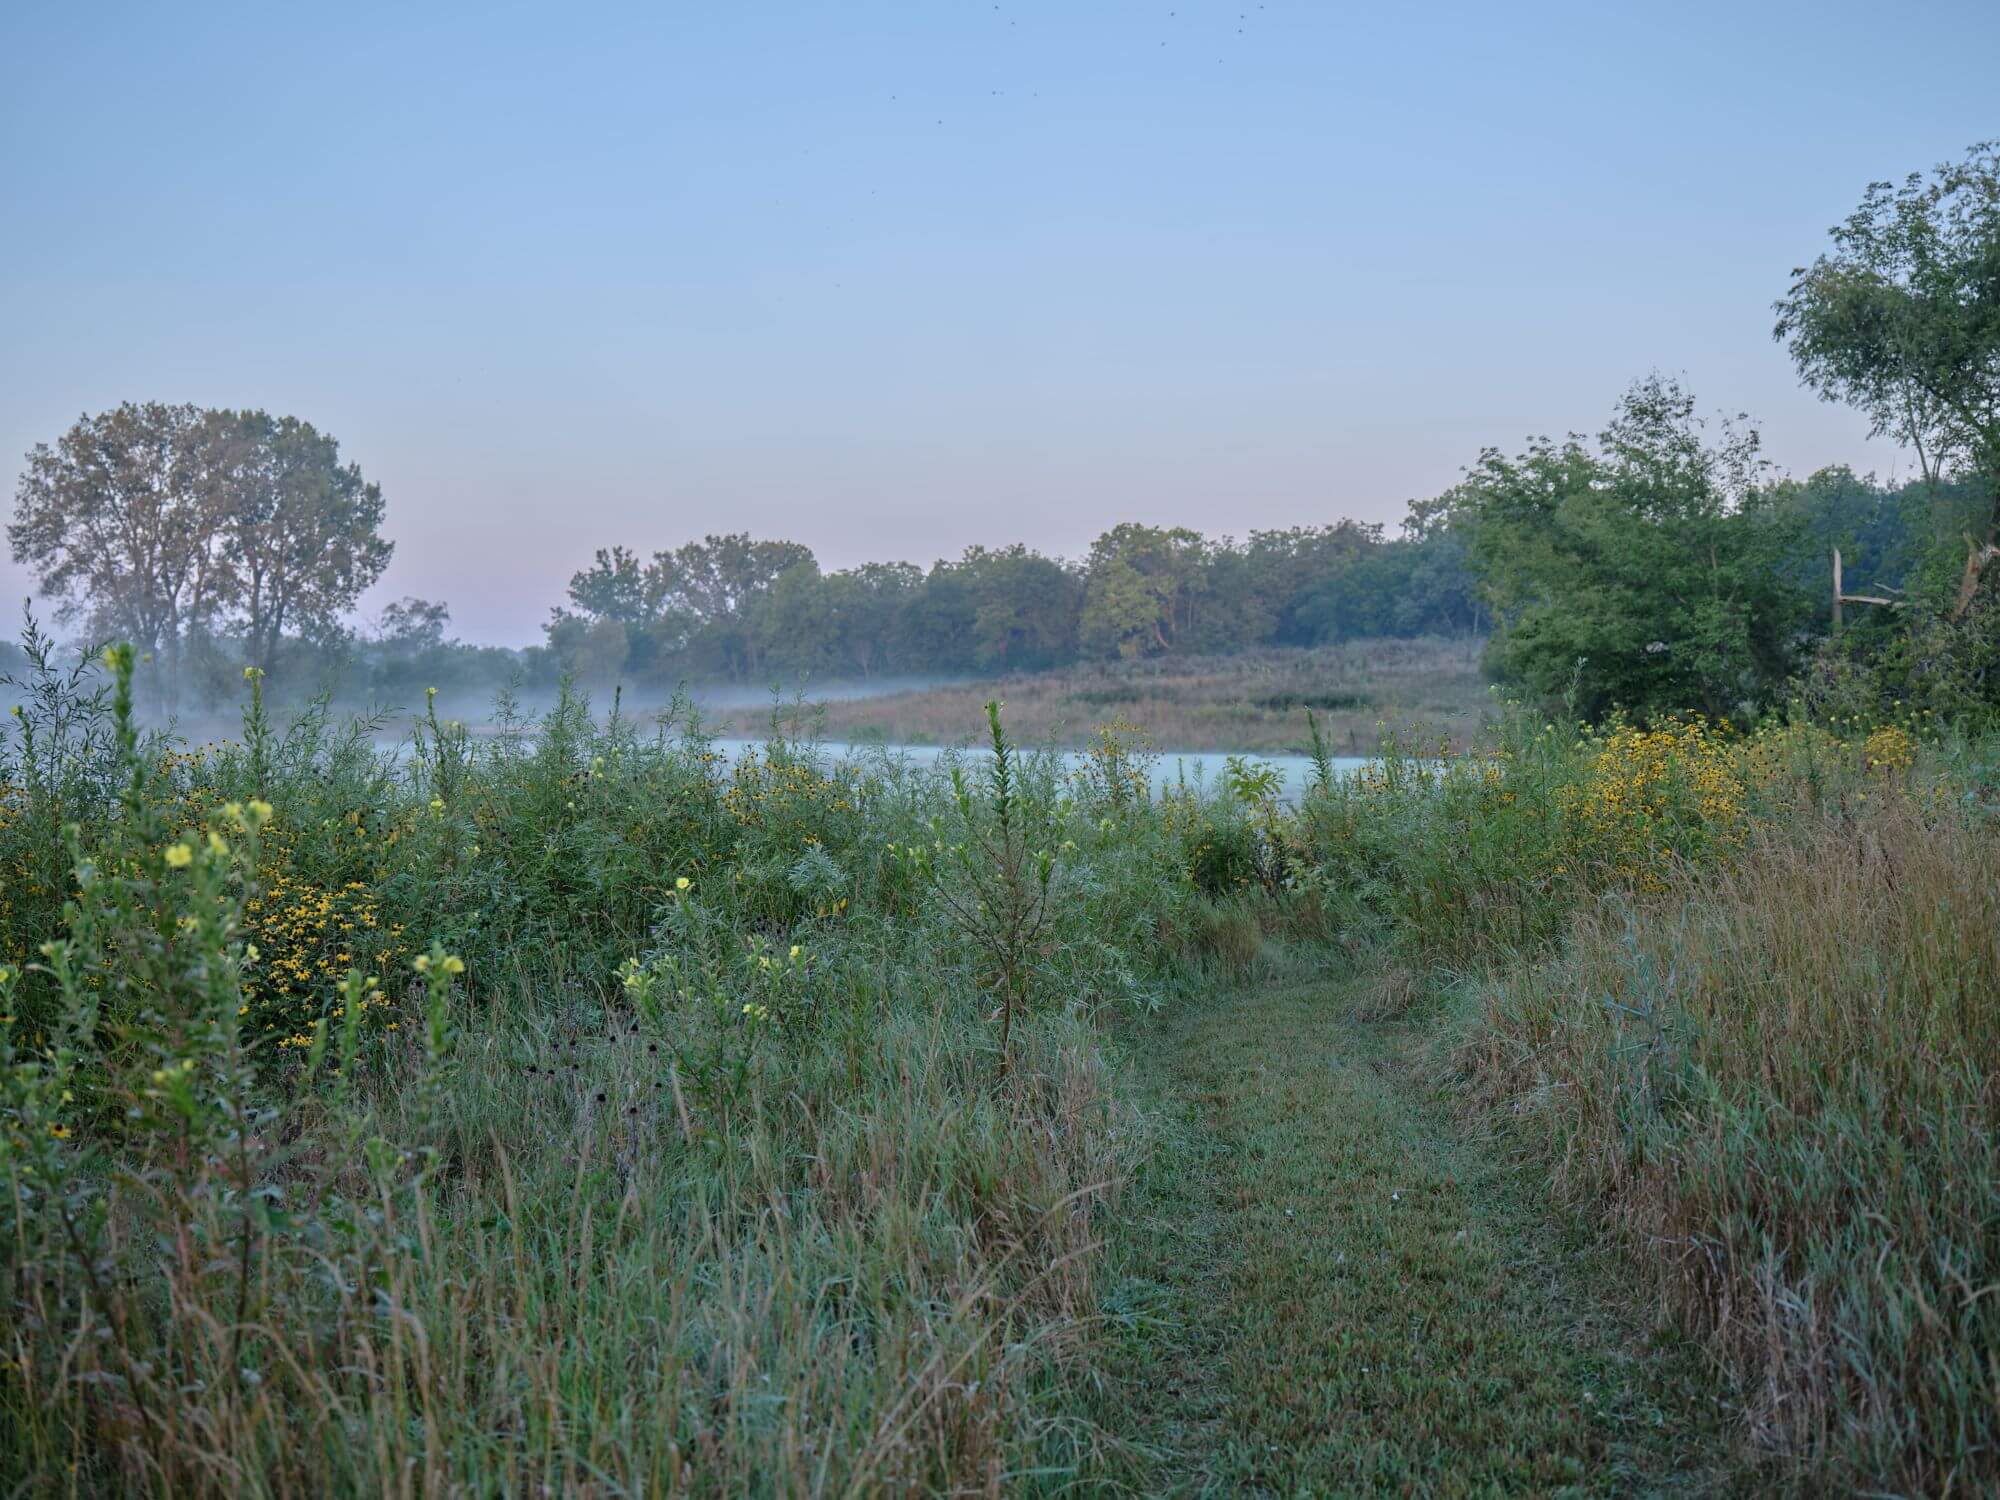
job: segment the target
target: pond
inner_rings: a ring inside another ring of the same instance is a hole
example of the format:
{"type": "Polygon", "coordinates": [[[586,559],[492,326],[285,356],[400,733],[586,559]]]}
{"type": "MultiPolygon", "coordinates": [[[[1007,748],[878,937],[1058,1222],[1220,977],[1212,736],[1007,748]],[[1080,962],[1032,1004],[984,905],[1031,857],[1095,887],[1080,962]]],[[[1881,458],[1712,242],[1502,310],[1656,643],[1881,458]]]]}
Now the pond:
{"type": "MultiPolygon", "coordinates": [[[[1159,752],[1151,770],[1155,793],[1183,783],[1212,788],[1223,774],[1228,755],[1221,752],[1159,752]]],[[[950,751],[940,746],[873,743],[821,742],[819,749],[831,758],[865,765],[884,760],[920,767],[933,766],[950,751]]],[[[1303,755],[1267,754],[1246,757],[1254,763],[1273,767],[1282,779],[1281,795],[1288,800],[1296,798],[1309,783],[1314,771],[1312,759],[1303,755]]],[[[763,741],[749,738],[724,738],[713,741],[716,750],[732,761],[749,749],[761,748],[763,741]]],[[[1372,763],[1370,757],[1334,756],[1330,761],[1337,774],[1348,775],[1372,763]]],[[[1065,769],[1075,769],[1086,760],[1082,752],[1060,752],[1065,769]]],[[[957,751],[970,762],[984,762],[990,753],[975,747],[957,751]]]]}

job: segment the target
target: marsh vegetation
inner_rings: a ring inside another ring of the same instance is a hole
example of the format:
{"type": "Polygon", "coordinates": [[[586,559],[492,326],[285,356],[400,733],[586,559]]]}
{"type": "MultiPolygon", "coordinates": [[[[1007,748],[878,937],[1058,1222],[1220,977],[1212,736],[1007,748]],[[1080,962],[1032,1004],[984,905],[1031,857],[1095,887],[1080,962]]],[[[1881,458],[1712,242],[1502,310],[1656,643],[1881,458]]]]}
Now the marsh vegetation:
{"type": "MultiPolygon", "coordinates": [[[[425,684],[400,745],[283,671],[323,649],[270,600],[257,517],[287,536],[371,531],[379,499],[313,430],[254,414],[120,408],[34,456],[9,538],[50,569],[110,534],[59,515],[150,517],[213,565],[198,599],[116,563],[70,571],[77,619],[125,627],[110,647],[61,648],[31,623],[6,681],[13,708],[0,749],[0,1489],[38,1495],[1761,1492],[1974,1495],[2000,1482],[2000,567],[2000,164],[1987,147],[1925,179],[1876,189],[1779,307],[1804,376],[1925,454],[1917,483],[1773,478],[1748,435],[1657,377],[1627,390],[1601,435],[1487,453],[1395,540],[1332,526],[1214,545],[1175,529],[1116,527],[1077,569],[1016,549],[873,578],[901,602],[871,617],[855,580],[744,536],[601,560],[476,727],[425,684]],[[766,715],[757,742],[729,753],[671,678],[696,658],[748,680],[786,651],[815,668],[868,619],[887,634],[942,619],[980,684],[766,715]],[[1450,563],[1481,618],[1489,695],[1464,641],[1389,639],[1397,611],[1337,580],[1450,563]],[[238,722],[201,745],[141,717],[147,673],[157,693],[227,682],[238,722]],[[828,753],[827,733],[980,746],[924,759],[828,753]],[[1244,633],[1217,597],[1281,574],[1299,585],[1244,633]],[[1209,780],[1158,779],[1158,748],[1233,750],[1209,780]],[[1841,595],[1832,548],[1867,559],[1879,594],[1841,595]],[[1290,790],[1256,750],[1303,747],[1311,772],[1290,790]],[[176,451],[166,482],[98,459],[176,451]],[[661,689],[644,714],[593,677],[661,689]]],[[[367,659],[401,681],[453,657],[440,609],[409,600],[367,659]]],[[[298,578],[297,610],[330,617],[353,578],[298,578]]]]}

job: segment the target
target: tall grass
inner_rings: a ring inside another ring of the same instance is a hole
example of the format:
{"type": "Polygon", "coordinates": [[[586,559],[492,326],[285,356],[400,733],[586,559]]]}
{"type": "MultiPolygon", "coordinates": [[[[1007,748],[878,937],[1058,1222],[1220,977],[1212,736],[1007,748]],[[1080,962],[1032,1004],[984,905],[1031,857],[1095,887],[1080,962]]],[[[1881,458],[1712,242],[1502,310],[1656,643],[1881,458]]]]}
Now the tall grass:
{"type": "Polygon", "coordinates": [[[1409,1011],[1442,988],[1478,999],[1444,1034],[1469,1108],[1504,1120],[1579,1216],[1598,1215],[1668,1310],[1707,1338],[1779,1487],[1968,1494],[2000,1483],[2000,844],[2000,778],[1990,745],[1953,743],[1924,724],[1578,725],[1510,718],[1478,755],[1401,741],[1360,776],[1334,775],[1325,734],[1306,722],[1324,772],[1295,807],[1254,762],[1156,795],[1139,736],[1104,727],[1078,771],[1013,749],[993,711],[991,761],[918,771],[880,756],[842,764],[786,733],[727,763],[689,704],[648,725],[569,694],[532,719],[502,699],[496,734],[475,736],[428,705],[402,754],[316,705],[277,725],[248,680],[241,742],[193,750],[135,732],[127,653],[104,683],[35,647],[22,712],[0,758],[0,1254],[9,1314],[0,1332],[0,1488],[38,1494],[1049,1492],[1107,1481],[1122,1434],[1091,1426],[1098,1232],[1132,1166],[1133,1112],[1096,1022],[1112,1006],[1135,1019],[1198,988],[1359,963],[1376,970],[1375,1005],[1409,1011]]]}
{"type": "MultiPolygon", "coordinates": [[[[193,757],[138,739],[123,686],[108,713],[113,774],[72,825],[63,910],[27,962],[0,969],[0,1154],[9,1314],[0,1366],[0,1486],[23,1494],[794,1493],[1031,1489],[1088,1471],[1101,1438],[1064,1414],[1093,1310],[1094,1229],[1124,1173],[1125,1127],[1088,1024],[1091,1004],[1134,996],[1147,957],[1120,949],[1145,893],[1109,866],[1046,924],[1003,1078],[975,963],[950,943],[950,913],[883,850],[953,804],[943,781],[828,766],[810,745],[780,741],[725,769],[695,729],[647,735],[569,700],[521,734],[479,743],[432,715],[409,756],[385,758],[317,716],[267,734],[253,683],[244,745],[193,757]]],[[[9,776],[6,857],[33,853],[40,783],[9,776]]],[[[1025,758],[1010,791],[1018,817],[1045,818],[1059,791],[1048,763],[1025,758]]]]}
{"type": "Polygon", "coordinates": [[[2000,842],[1956,804],[1888,788],[1851,813],[1758,830],[1741,860],[1677,868],[1656,897],[1584,907],[1552,961],[1518,967],[1488,986],[1468,1060],[1483,1089],[1543,1131],[1554,1182],[1574,1201],[1609,1212],[1668,1303],[1703,1333],[1740,1380],[1756,1439],[1790,1470],[1822,1485],[1922,1494],[1990,1493],[2000,1473],[2000,1137],[2000,842]]]}
{"type": "Polygon", "coordinates": [[[1460,746],[1474,743],[1496,710],[1479,668],[1479,643],[1424,638],[1376,640],[1315,648],[1268,649],[1221,657],[1180,657],[1088,664],[1035,673],[1006,674],[989,681],[840,699],[825,705],[825,730],[842,739],[954,745],[976,738],[984,701],[1004,699],[1016,739],[1083,749],[1106,719],[1128,721],[1167,752],[1301,752],[1307,745],[1304,711],[1318,713],[1326,744],[1342,755],[1372,755],[1388,728],[1408,735],[1424,725],[1447,734],[1460,746]]]}

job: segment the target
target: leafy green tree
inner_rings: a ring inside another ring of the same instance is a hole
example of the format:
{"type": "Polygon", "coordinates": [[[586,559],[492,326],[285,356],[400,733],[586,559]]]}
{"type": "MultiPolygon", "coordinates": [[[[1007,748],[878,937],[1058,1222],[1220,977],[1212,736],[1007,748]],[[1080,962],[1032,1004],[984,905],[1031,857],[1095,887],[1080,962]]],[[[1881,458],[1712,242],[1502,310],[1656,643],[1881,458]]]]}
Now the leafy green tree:
{"type": "Polygon", "coordinates": [[[973,665],[979,669],[1036,670],[1074,659],[1083,589],[1073,570],[1018,543],[1002,549],[971,548],[961,563],[971,576],[974,607],[972,623],[973,665]]]}
{"type": "Polygon", "coordinates": [[[365,480],[356,464],[340,462],[338,441],[297,418],[251,411],[209,413],[205,420],[210,456],[209,470],[219,486],[223,557],[233,573],[231,596],[241,611],[248,662],[267,669],[274,663],[287,630],[323,637],[385,571],[395,546],[379,533],[386,509],[379,486],[365,480]]]}
{"type": "Polygon", "coordinates": [[[431,602],[409,595],[382,609],[378,625],[378,637],[382,644],[396,652],[412,654],[442,646],[450,616],[449,606],[441,601],[431,602]]]}
{"type": "Polygon", "coordinates": [[[1193,633],[1206,599],[1206,546],[1200,534],[1186,528],[1158,528],[1127,522],[1100,536],[1093,545],[1087,562],[1088,578],[1080,623],[1080,642],[1085,653],[1099,657],[1142,657],[1172,652],[1193,633]]]}
{"type": "Polygon", "coordinates": [[[1255,595],[1261,604],[1254,605],[1264,626],[1255,639],[1283,645],[1308,645],[1341,637],[1323,626],[1331,593],[1342,588],[1346,574],[1361,558],[1382,545],[1382,528],[1375,524],[1344,520],[1330,525],[1253,531],[1244,550],[1255,595]]]}
{"type": "Polygon", "coordinates": [[[55,601],[59,620],[87,620],[93,635],[122,637],[147,653],[164,655],[167,706],[178,705],[181,651],[189,630],[209,622],[234,594],[237,581],[223,547],[224,496],[211,477],[212,434],[206,413],[193,406],[127,402],[106,413],[82,416],[53,446],[38,444],[28,453],[8,534],[13,559],[34,569],[39,589],[55,601]]]}
{"type": "Polygon", "coordinates": [[[2000,537],[2000,142],[1973,146],[1962,160],[1896,183],[1873,182],[1853,215],[1831,231],[1833,249],[1798,271],[1776,309],[1775,337],[1786,343],[1803,377],[1823,398],[1856,406],[1869,415],[1874,432],[1911,447],[1932,484],[1959,472],[1974,474],[1987,495],[1986,511],[1963,573],[1954,613],[1963,613],[2000,537]]]}
{"type": "Polygon", "coordinates": [[[1768,700],[1794,666],[1810,604],[1779,566],[1795,544],[1796,526],[1777,510],[1762,485],[1756,433],[1731,425],[1711,447],[1688,393],[1656,376],[1632,386],[1594,450],[1574,435],[1561,444],[1540,438],[1514,459],[1489,449],[1454,494],[1454,504],[1471,534],[1473,555],[1500,622],[1488,654],[1496,673],[1551,701],[1573,690],[1578,711],[1593,718],[1618,705],[1642,716],[1693,708],[1719,717],[1768,700]]]}
{"type": "Polygon", "coordinates": [[[1061,664],[1075,658],[1083,585],[1075,570],[1019,544],[1004,548],[969,547],[959,559],[934,565],[908,607],[905,626],[913,665],[932,670],[1032,670],[1061,664]]]}
{"type": "Polygon", "coordinates": [[[830,637],[842,667],[856,671],[867,677],[895,667],[906,644],[909,609],[925,583],[923,571],[910,563],[872,563],[827,575],[824,581],[830,637]]]}
{"type": "Polygon", "coordinates": [[[659,573],[643,564],[637,555],[618,545],[607,549],[598,549],[592,567],[573,573],[568,586],[568,597],[578,612],[590,620],[609,619],[629,626],[648,624],[660,615],[659,573]]]}
{"type": "Polygon", "coordinates": [[[746,624],[763,669],[801,676],[815,675],[834,667],[837,661],[830,594],[816,563],[809,558],[782,571],[768,588],[751,597],[746,607],[746,624]]]}
{"type": "Polygon", "coordinates": [[[16,560],[30,565],[65,619],[88,618],[95,633],[121,636],[164,659],[165,696],[170,710],[179,702],[183,657],[191,643],[212,641],[222,627],[235,626],[251,663],[269,665],[288,630],[333,638],[339,618],[384,571],[394,547],[378,532],[385,512],[381,492],[351,463],[340,463],[337,441],[296,418],[129,401],[107,413],[83,417],[52,447],[39,445],[29,454],[8,536],[16,560]]]}

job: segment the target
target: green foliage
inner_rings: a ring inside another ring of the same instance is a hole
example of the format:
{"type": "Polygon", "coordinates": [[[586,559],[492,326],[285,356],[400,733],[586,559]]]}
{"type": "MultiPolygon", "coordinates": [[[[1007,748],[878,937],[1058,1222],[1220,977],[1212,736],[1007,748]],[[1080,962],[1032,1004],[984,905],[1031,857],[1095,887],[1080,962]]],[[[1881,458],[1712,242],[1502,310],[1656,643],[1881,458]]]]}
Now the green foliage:
{"type": "Polygon", "coordinates": [[[984,981],[1000,998],[1000,1071],[1009,1070],[1014,1021],[1039,983],[1054,968],[1055,945],[1042,943],[1057,890],[1057,874],[1073,843],[1067,839],[1067,805],[1052,797],[1053,782],[1044,767],[1022,765],[1004,730],[999,703],[987,703],[991,754],[978,785],[960,766],[952,766],[952,817],[932,819],[929,841],[907,844],[900,852],[928,884],[959,934],[981,957],[984,981]]]}
{"type": "Polygon", "coordinates": [[[1497,626],[1488,660],[1500,677],[1549,702],[1573,693],[1575,710],[1593,718],[1615,705],[1641,715],[1697,708],[1713,716],[1750,713],[1773,702],[1792,669],[1808,603],[1780,572],[1797,530],[1760,486],[1756,434],[1727,427],[1715,447],[1706,442],[1691,395],[1656,377],[1633,386],[1594,450],[1573,437],[1560,445],[1542,439],[1511,460],[1490,449],[1454,494],[1454,508],[1471,534],[1474,557],[1495,605],[1497,626]]]}
{"type": "Polygon", "coordinates": [[[387,566],[394,545],[380,536],[384,498],[353,463],[341,464],[337,441],[294,417],[127,401],[112,411],[80,419],[53,447],[40,443],[28,455],[7,537],[15,559],[31,567],[66,619],[87,618],[99,636],[120,635],[163,658],[161,685],[168,710],[178,707],[184,668],[218,627],[234,624],[251,664],[269,667],[287,632],[325,637],[387,566]]]}
{"type": "MultiPolygon", "coordinates": [[[[1825,398],[1850,404],[1869,414],[1875,434],[1891,437],[1916,451],[1927,479],[1944,478],[1963,466],[1984,479],[1989,505],[2000,509],[2000,144],[1973,146],[1960,161],[1939,166],[1928,178],[1912,173],[1901,185],[1873,182],[1853,215],[1832,230],[1833,250],[1795,273],[1788,294],[1777,303],[1776,338],[1786,342],[1804,380],[1825,398]]],[[[2000,512],[1997,508],[1985,531],[1989,542],[2000,512]]]]}
{"type": "Polygon", "coordinates": [[[1073,662],[1234,652],[1265,644],[1307,645],[1392,634],[1471,633],[1484,621],[1468,570],[1465,537],[1418,506],[1403,540],[1386,540],[1380,526],[1356,524],[1252,532],[1247,542],[1211,541],[1188,529],[1123,524],[1099,537],[1085,562],[1073,566],[1021,546],[975,547],[924,572],[907,563],[875,563],[823,575],[808,552],[794,544],[715,536],[645,562],[623,547],[599,551],[594,565],[571,578],[570,608],[557,611],[546,632],[550,656],[588,681],[651,680],[720,675],[1036,671],[1073,662]],[[692,592],[673,581],[691,568],[730,579],[692,592]]]}
{"type": "MultiPolygon", "coordinates": [[[[426,1488],[782,1492],[944,1490],[1023,1473],[1052,1489],[1125,1482],[1124,1433],[1091,1427],[1114,1329],[1133,1329],[1099,1275],[1105,1194],[1130,1170],[1135,1134],[1091,1020],[1116,1014],[1120,1029],[1224,980],[1322,971],[1374,946],[1397,960],[1383,1003],[1409,1009],[1417,974],[1556,962],[1599,913],[1672,900],[1759,857],[1759,839],[1886,818],[1879,843],[1936,875],[1970,859],[1999,778],[1988,754],[1923,727],[1931,721],[1775,725],[1747,736],[1688,719],[1600,730],[1515,720],[1485,758],[1411,745],[1343,776],[1320,741],[1314,784],[1287,804],[1265,765],[1238,758],[1215,786],[1155,786],[1143,745],[1110,726],[1073,773],[1050,755],[1020,753],[991,709],[986,751],[919,771],[882,754],[845,766],[790,731],[785,713],[755,753],[724,763],[690,711],[642,732],[614,699],[600,718],[576,691],[477,735],[431,706],[401,753],[377,750],[367,723],[337,726],[322,703],[285,718],[250,676],[241,742],[192,753],[133,727],[130,652],[115,653],[106,694],[87,673],[58,674],[35,638],[37,667],[7,761],[0,863],[34,865],[62,805],[55,893],[18,906],[0,976],[0,1171],[14,1343],[0,1371],[0,1481],[31,1494],[74,1472],[74,1487],[185,1493],[374,1492],[421,1474],[426,1488]]],[[[1964,1363],[1895,1364],[1893,1341],[1866,1344],[1881,1404],[1849,1398],[1723,1342],[1748,1387],[1801,1391],[1845,1417],[1797,1434],[1781,1475],[1918,1475],[1948,1418],[1974,1431],[1964,1363]]],[[[1675,1204],[1734,1246],[1726,1214],[1779,1214],[1788,1253],[1843,1274],[1880,1245],[1843,1238],[1801,1205],[1819,1180],[1742,1121],[1815,1116],[1758,1106],[1741,1118],[1707,1195],[1677,1189],[1675,1204]]],[[[1575,1071],[1577,1093],[1622,1122],[1647,1108],[1694,1151],[1711,1094],[1683,1089],[1674,997],[1617,990],[1619,1048],[1610,1071],[1575,1071]]],[[[1258,1320],[1287,1295],[1280,1241],[1258,1239],[1257,1344],[1336,1382],[1345,1366],[1301,1354],[1325,1331],[1258,1320]]],[[[1929,1103],[1862,1142],[1983,1184],[1959,1137],[1924,1133],[1929,1103]]],[[[1909,894],[1940,954],[1965,941],[1954,914],[1977,903],[1909,894]]],[[[1792,1066],[1883,1050],[1799,1041],[1792,1066]]],[[[1962,996],[1950,1023],[1975,1046],[1991,1023],[1962,996]]],[[[1939,1288],[1900,1263],[1893,1293],[1937,1301],[1939,1288]]],[[[1898,992],[1918,1030],[1935,975],[1898,992]]],[[[1851,1278],[1853,1317],[1890,1305],[1851,1278]]],[[[1495,1026],[1540,1024],[1527,1007],[1490,1012],[1495,1026]]],[[[1820,1024],[1803,981],[1786,1013],[1820,1024]]],[[[1512,1361],[1513,1314],[1486,1329],[1512,1361]]],[[[1510,1074],[1481,1066],[1480,1085],[1505,1093],[1510,1074]]]]}

